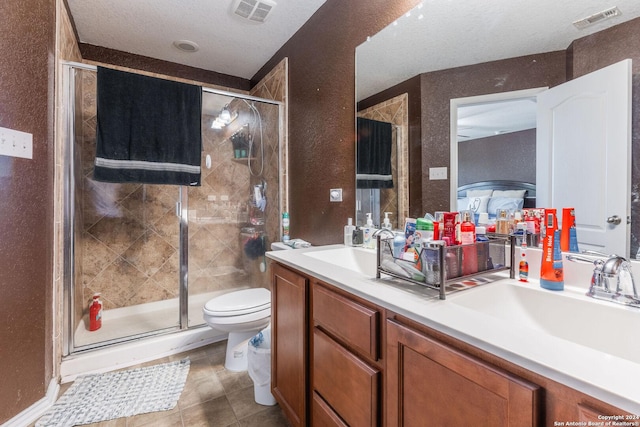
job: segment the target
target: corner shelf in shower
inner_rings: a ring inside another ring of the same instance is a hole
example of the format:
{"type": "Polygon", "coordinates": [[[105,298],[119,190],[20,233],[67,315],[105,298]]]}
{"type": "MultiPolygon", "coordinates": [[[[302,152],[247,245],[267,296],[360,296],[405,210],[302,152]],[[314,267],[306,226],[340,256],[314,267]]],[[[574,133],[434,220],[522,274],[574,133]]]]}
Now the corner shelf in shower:
{"type": "Polygon", "coordinates": [[[253,162],[257,160],[258,159],[251,157],[253,158],[244,157],[246,158],[232,158],[231,160],[237,163],[243,164],[246,165],[248,164],[249,159],[253,162]]]}

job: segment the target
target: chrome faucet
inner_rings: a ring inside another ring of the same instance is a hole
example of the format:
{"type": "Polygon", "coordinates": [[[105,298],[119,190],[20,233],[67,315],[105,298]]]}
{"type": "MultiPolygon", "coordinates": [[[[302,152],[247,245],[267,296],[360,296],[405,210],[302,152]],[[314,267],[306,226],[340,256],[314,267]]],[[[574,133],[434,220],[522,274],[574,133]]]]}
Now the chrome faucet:
{"type": "Polygon", "coordinates": [[[631,262],[620,256],[616,255],[605,255],[601,253],[593,251],[584,251],[583,253],[603,256],[607,256],[606,261],[602,259],[597,259],[593,260],[574,255],[568,255],[567,259],[571,261],[576,261],[594,263],[594,269],[589,290],[586,295],[598,299],[610,301],[629,306],[640,307],[640,300],[631,270],[631,262]],[[614,280],[615,286],[612,285],[614,280]]]}

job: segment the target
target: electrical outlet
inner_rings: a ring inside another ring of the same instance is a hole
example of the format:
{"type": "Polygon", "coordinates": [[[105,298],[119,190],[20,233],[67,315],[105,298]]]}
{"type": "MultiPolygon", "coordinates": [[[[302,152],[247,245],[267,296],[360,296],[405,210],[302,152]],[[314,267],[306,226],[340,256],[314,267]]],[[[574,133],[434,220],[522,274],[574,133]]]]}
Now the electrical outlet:
{"type": "Polygon", "coordinates": [[[446,180],[447,178],[447,167],[435,167],[433,168],[429,168],[429,179],[432,180],[446,180]]]}
{"type": "Polygon", "coordinates": [[[0,155],[32,159],[33,144],[32,139],[32,134],[18,131],[16,130],[0,127],[0,155]]]}
{"type": "Polygon", "coordinates": [[[330,202],[342,202],[342,189],[340,188],[338,189],[330,189],[330,202]]]}

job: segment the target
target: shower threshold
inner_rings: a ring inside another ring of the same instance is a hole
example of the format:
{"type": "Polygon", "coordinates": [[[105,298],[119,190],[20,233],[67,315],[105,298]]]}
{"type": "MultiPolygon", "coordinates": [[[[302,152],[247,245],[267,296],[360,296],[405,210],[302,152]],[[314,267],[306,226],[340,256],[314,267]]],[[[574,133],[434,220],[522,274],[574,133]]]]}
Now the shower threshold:
{"type": "MultiPolygon", "coordinates": [[[[95,331],[88,331],[88,316],[84,316],[75,331],[74,338],[74,347],[80,351],[86,349],[120,342],[133,340],[149,334],[155,335],[164,331],[172,332],[180,329],[179,320],[179,298],[175,298],[167,300],[159,301],[103,311],[102,327],[95,331]]],[[[197,294],[189,297],[189,328],[204,325],[204,321],[202,317],[202,309],[208,300],[222,294],[227,293],[231,289],[223,290],[197,294]]],[[[237,290],[247,288],[247,286],[233,288],[237,290]]]]}

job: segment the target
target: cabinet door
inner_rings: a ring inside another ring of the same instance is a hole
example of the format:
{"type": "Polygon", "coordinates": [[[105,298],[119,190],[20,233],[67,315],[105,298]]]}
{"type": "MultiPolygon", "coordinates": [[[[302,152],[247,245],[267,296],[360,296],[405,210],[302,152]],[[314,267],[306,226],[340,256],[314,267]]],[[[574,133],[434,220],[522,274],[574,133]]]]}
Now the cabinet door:
{"type": "Polygon", "coordinates": [[[308,281],[306,277],[300,275],[277,264],[272,264],[272,392],[292,426],[306,426],[307,418],[306,390],[307,378],[307,358],[306,354],[307,344],[308,316],[306,308],[308,281]]]}
{"type": "Polygon", "coordinates": [[[347,425],[361,427],[378,425],[378,389],[381,375],[380,371],[370,366],[315,327],[313,337],[313,388],[347,425]]]}
{"type": "Polygon", "coordinates": [[[484,362],[392,320],[387,320],[387,426],[487,426],[496,427],[503,426],[522,427],[538,425],[538,387],[484,362]]]}

